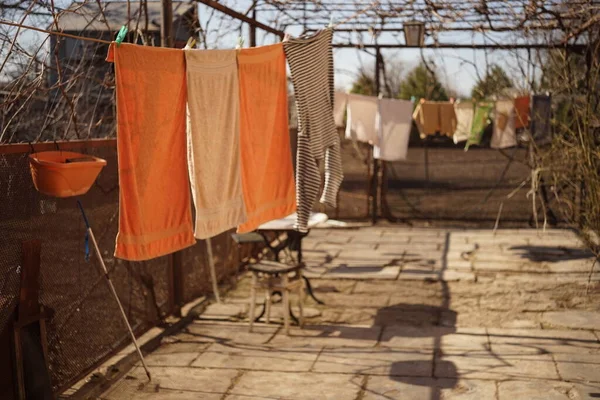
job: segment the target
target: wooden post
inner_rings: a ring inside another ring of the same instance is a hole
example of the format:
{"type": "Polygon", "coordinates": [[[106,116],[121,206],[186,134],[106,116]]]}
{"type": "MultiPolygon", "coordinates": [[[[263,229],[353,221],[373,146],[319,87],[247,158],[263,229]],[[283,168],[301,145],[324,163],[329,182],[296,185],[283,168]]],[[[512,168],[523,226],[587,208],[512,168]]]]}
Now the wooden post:
{"type": "MultiPolygon", "coordinates": [[[[249,43],[250,47],[256,47],[256,26],[252,24],[249,24],[249,43]]],[[[252,12],[252,17],[255,21],[256,19],[256,10],[255,8],[252,12]]]]}
{"type": "Polygon", "coordinates": [[[41,243],[39,240],[23,241],[22,244],[21,277],[21,284],[19,297],[18,320],[23,321],[31,317],[39,314],[39,280],[41,253],[41,243]]]}
{"type": "Polygon", "coordinates": [[[22,250],[20,286],[17,320],[13,327],[14,352],[17,380],[18,393],[19,399],[35,398],[48,399],[52,397],[52,390],[49,373],[45,323],[45,315],[39,303],[39,283],[41,252],[41,241],[37,240],[22,241],[22,250]]]}
{"type": "MultiPolygon", "coordinates": [[[[180,252],[174,252],[169,258],[171,276],[170,277],[169,288],[171,292],[170,297],[172,310],[176,316],[181,316],[181,307],[184,301],[183,290],[182,256],[180,252]]],[[[161,0],[161,47],[173,47],[174,43],[173,30],[173,15],[172,0],[161,0]]]]}
{"type": "Polygon", "coordinates": [[[179,251],[171,254],[170,260],[172,276],[172,280],[171,284],[173,304],[173,311],[177,316],[181,317],[181,308],[184,304],[185,300],[184,291],[184,277],[183,270],[182,255],[181,251],[179,251]]]}
{"type": "Polygon", "coordinates": [[[162,5],[161,10],[161,47],[173,47],[174,43],[173,32],[173,21],[172,0],[161,0],[162,5]]]}

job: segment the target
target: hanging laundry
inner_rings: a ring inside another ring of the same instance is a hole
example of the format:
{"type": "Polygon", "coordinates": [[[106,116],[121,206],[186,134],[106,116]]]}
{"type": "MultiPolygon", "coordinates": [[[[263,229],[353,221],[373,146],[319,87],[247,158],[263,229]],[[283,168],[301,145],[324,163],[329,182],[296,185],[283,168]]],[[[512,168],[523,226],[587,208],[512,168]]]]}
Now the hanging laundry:
{"type": "Polygon", "coordinates": [[[247,222],[238,227],[238,233],[246,233],[254,230],[263,223],[284,217],[296,211],[295,187],[289,136],[286,64],[283,43],[273,45],[239,50],[238,61],[240,92],[240,133],[242,184],[247,215],[247,222]]]}
{"type": "Polygon", "coordinates": [[[515,125],[515,109],[513,100],[500,100],[495,103],[494,114],[494,128],[491,143],[491,148],[498,149],[513,147],[517,145],[517,141],[515,125]]]}
{"type": "Polygon", "coordinates": [[[482,103],[477,103],[475,110],[469,138],[466,143],[465,150],[467,150],[472,145],[480,145],[482,138],[485,129],[489,123],[489,116],[494,107],[492,103],[482,103]]]}
{"type": "Polygon", "coordinates": [[[117,47],[112,43],[106,60],[115,64],[117,113],[117,144],[119,179],[119,230],[116,240],[115,257],[132,261],[147,260],[177,251],[194,244],[186,161],[185,116],[186,93],[184,56],[181,50],[132,45],[124,43],[117,47]]]}
{"type": "Polygon", "coordinates": [[[332,42],[333,30],[325,29],[312,36],[299,38],[291,38],[283,44],[290,68],[298,109],[298,141],[296,171],[296,191],[298,214],[295,229],[306,233],[308,220],[313,203],[318,195],[321,183],[321,175],[317,162],[324,159],[325,181],[323,192],[320,201],[332,207],[336,207],[338,193],[343,177],[340,143],[333,116],[334,84],[332,42]]]}
{"type": "Polygon", "coordinates": [[[373,96],[368,96],[353,94],[349,94],[347,106],[347,118],[345,138],[372,144],[377,144],[378,138],[376,126],[376,117],[378,109],[378,98],[373,96]]]}
{"type": "Polygon", "coordinates": [[[440,130],[439,108],[436,103],[423,100],[422,99],[415,109],[413,114],[413,118],[416,124],[422,139],[429,135],[434,135],[440,130]]]}
{"type": "Polygon", "coordinates": [[[468,140],[471,130],[474,114],[474,110],[472,101],[460,101],[454,105],[457,122],[457,126],[453,136],[453,140],[455,144],[464,141],[468,140]]]}
{"type": "Polygon", "coordinates": [[[551,117],[552,113],[551,104],[551,97],[547,95],[534,95],[532,99],[530,129],[534,142],[538,145],[543,145],[552,141],[552,134],[551,117]]]}
{"type": "Polygon", "coordinates": [[[397,161],[406,159],[412,123],[412,113],[413,105],[412,101],[391,99],[380,99],[379,104],[376,125],[378,128],[378,139],[373,151],[374,158],[389,161],[397,161]]]}
{"type": "Polygon", "coordinates": [[[344,127],[344,119],[346,111],[346,107],[348,99],[348,94],[344,92],[339,91],[335,91],[334,96],[334,107],[333,111],[334,115],[334,120],[337,127],[344,127]]]}
{"type": "Polygon", "coordinates": [[[240,166],[239,113],[239,89],[236,50],[184,50],[187,69],[187,84],[190,121],[189,139],[190,147],[190,178],[196,212],[195,231],[196,238],[203,239],[209,238],[246,222],[246,214],[243,196],[240,166]]]}
{"type": "Polygon", "coordinates": [[[530,96],[529,95],[525,96],[520,96],[514,99],[515,115],[515,128],[517,129],[524,128],[529,126],[530,112],[530,96]]]}
{"type": "Polygon", "coordinates": [[[445,135],[452,138],[457,126],[457,119],[453,103],[449,102],[439,102],[440,122],[440,127],[439,132],[441,135],[445,135]]]}
{"type": "Polygon", "coordinates": [[[449,102],[442,102],[421,100],[421,101],[417,106],[413,114],[413,117],[419,130],[421,138],[424,138],[429,135],[441,134],[443,135],[452,136],[456,128],[457,122],[453,104],[449,102]]]}

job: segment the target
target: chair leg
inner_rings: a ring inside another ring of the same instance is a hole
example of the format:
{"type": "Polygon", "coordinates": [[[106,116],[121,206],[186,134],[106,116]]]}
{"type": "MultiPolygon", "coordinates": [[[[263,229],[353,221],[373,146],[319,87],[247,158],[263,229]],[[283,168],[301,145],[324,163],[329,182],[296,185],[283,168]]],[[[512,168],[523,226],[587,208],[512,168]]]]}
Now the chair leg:
{"type": "Polygon", "coordinates": [[[284,327],[286,335],[289,335],[290,319],[289,289],[288,287],[289,283],[289,279],[287,274],[282,274],[283,299],[284,327]]]}
{"type": "Polygon", "coordinates": [[[267,288],[265,293],[266,311],[266,324],[270,324],[271,308],[272,301],[271,296],[271,287],[267,288]]]}
{"type": "Polygon", "coordinates": [[[299,311],[299,324],[302,329],[304,325],[303,304],[305,300],[305,291],[304,282],[300,277],[299,280],[300,284],[298,285],[299,291],[298,295],[299,295],[298,301],[299,311]]]}
{"type": "Polygon", "coordinates": [[[252,274],[251,292],[251,296],[249,315],[249,331],[252,332],[255,317],[256,297],[256,289],[258,282],[257,275],[254,271],[252,274]]]}

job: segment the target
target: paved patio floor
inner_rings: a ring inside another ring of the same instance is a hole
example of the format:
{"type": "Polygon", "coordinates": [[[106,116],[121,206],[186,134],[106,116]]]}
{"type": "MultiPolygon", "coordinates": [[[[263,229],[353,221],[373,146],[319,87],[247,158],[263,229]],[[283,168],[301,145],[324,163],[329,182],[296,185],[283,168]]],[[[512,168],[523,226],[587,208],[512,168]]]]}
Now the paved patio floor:
{"type": "Polygon", "coordinates": [[[266,399],[431,399],[565,400],[600,398],[600,273],[589,274],[593,260],[572,233],[565,231],[501,230],[497,232],[478,230],[415,229],[392,227],[372,227],[359,229],[313,230],[304,242],[305,258],[316,295],[326,303],[320,306],[310,299],[306,304],[307,325],[303,330],[293,326],[291,336],[286,336],[280,326],[280,306],[274,305],[275,323],[257,325],[254,333],[248,333],[246,314],[249,290],[249,276],[241,275],[236,288],[227,294],[224,304],[211,306],[201,317],[179,333],[166,338],[158,350],[146,357],[155,379],[147,384],[143,370],[138,366],[103,395],[103,399],[216,399],[237,400],[266,399]]]}

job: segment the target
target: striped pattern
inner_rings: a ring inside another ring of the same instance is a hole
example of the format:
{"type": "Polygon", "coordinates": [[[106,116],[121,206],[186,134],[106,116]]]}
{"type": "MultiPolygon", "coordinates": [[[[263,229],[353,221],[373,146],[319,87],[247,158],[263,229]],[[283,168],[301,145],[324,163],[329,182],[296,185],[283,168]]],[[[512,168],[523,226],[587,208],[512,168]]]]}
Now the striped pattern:
{"type": "Polygon", "coordinates": [[[321,182],[321,175],[318,163],[324,159],[325,183],[320,202],[336,208],[338,193],[343,177],[340,149],[340,140],[337,132],[333,115],[334,91],[334,77],[332,43],[333,33],[329,28],[312,36],[291,39],[283,45],[290,68],[298,113],[298,134],[296,180],[297,218],[295,229],[305,233],[312,206],[319,193],[321,182]]]}

